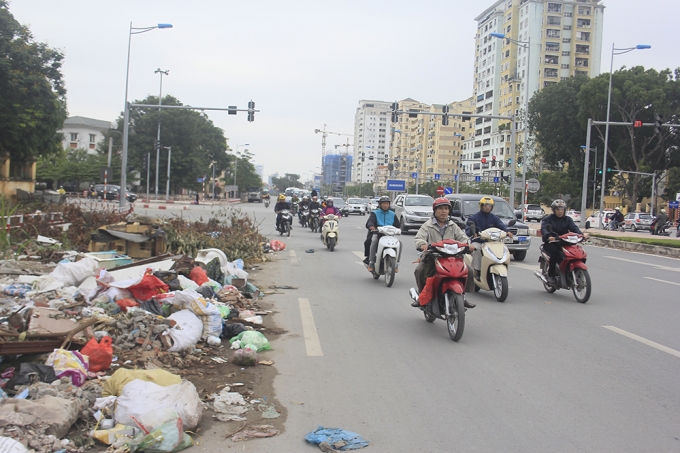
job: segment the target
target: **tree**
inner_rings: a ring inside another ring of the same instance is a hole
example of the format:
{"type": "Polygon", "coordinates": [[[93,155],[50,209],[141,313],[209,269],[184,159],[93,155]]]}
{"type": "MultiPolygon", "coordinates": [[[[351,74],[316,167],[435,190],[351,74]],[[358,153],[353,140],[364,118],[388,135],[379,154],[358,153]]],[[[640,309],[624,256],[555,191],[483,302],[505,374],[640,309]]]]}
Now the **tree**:
{"type": "Polygon", "coordinates": [[[346,186],[347,197],[371,196],[375,195],[374,194],[374,189],[373,183],[362,183],[351,186],[346,186]]]}
{"type": "Polygon", "coordinates": [[[8,10],[7,0],[0,0],[0,156],[6,156],[17,162],[32,162],[41,156],[56,153],[61,147],[62,136],[56,132],[62,128],[67,115],[64,83],[62,78],[61,69],[63,54],[50,48],[46,44],[35,42],[28,28],[19,24],[8,10]]]}
{"type": "MultiPolygon", "coordinates": [[[[234,156],[227,154],[226,139],[222,130],[214,125],[206,114],[191,110],[182,110],[166,109],[161,111],[161,146],[159,172],[159,186],[164,187],[167,180],[167,166],[168,152],[166,147],[172,147],[171,164],[171,189],[175,191],[181,188],[200,190],[202,185],[197,182],[198,178],[212,176],[212,171],[209,167],[212,161],[216,161],[216,174],[229,168],[234,156]]],[[[128,149],[128,166],[140,171],[143,167],[147,153],[151,153],[151,166],[150,179],[155,182],[155,145],[159,116],[158,109],[149,108],[145,109],[133,108],[130,112],[130,129],[128,149]]],[[[183,105],[180,101],[169,94],[162,99],[162,105],[183,105]]],[[[150,96],[143,100],[133,101],[140,104],[158,104],[158,97],[150,96]]],[[[113,136],[116,149],[120,149],[121,138],[118,133],[113,136]]],[[[123,121],[122,116],[117,119],[118,130],[122,131],[123,121]]],[[[146,180],[145,172],[141,179],[146,180]]]]}
{"type": "MultiPolygon", "coordinates": [[[[80,148],[72,150],[62,150],[54,154],[40,157],[37,162],[37,180],[39,181],[51,183],[53,188],[66,182],[73,182],[77,184],[84,182],[99,182],[104,183],[101,179],[101,169],[106,166],[107,160],[107,156],[100,154],[90,154],[86,149],[80,148]]],[[[108,175],[108,183],[111,184],[120,179],[120,160],[117,156],[112,162],[113,174],[108,175]]]]}
{"type": "MultiPolygon", "coordinates": [[[[255,166],[252,161],[253,155],[247,150],[245,150],[236,161],[237,165],[236,172],[236,184],[241,192],[247,191],[249,187],[262,187],[263,183],[260,177],[256,172],[255,166]]],[[[233,162],[228,169],[223,180],[226,185],[234,185],[234,167],[233,162]]]]}
{"type": "Polygon", "coordinates": [[[272,184],[279,192],[283,192],[287,188],[291,187],[302,188],[303,186],[302,182],[299,181],[300,177],[300,174],[285,173],[283,177],[276,177],[272,178],[272,184]]]}

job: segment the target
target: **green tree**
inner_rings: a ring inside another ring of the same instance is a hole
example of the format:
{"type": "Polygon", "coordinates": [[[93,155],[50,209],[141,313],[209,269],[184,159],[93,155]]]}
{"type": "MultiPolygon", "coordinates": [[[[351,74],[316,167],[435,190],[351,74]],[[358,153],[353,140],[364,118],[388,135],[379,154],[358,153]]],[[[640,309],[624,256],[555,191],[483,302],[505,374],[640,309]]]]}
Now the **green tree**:
{"type": "Polygon", "coordinates": [[[56,153],[61,147],[61,134],[57,134],[67,116],[64,84],[61,71],[63,55],[59,52],[50,48],[44,43],[35,42],[28,28],[21,25],[9,11],[7,0],[0,0],[0,156],[6,156],[17,162],[33,162],[40,156],[56,153]]]}
{"type": "MultiPolygon", "coordinates": [[[[61,150],[54,154],[43,156],[38,159],[37,164],[37,181],[50,183],[55,187],[66,182],[73,182],[77,184],[84,183],[104,183],[101,179],[101,169],[106,166],[107,160],[107,156],[100,154],[90,154],[86,149],[81,148],[72,150],[61,150]]],[[[120,180],[120,160],[117,156],[112,160],[113,174],[108,175],[108,183],[113,184],[120,180]]]]}
{"type": "Polygon", "coordinates": [[[286,188],[291,187],[302,188],[303,186],[302,182],[300,182],[300,174],[285,173],[283,177],[278,177],[272,178],[272,184],[279,192],[283,192],[286,188]]]}
{"type": "Polygon", "coordinates": [[[346,192],[348,197],[355,197],[374,196],[374,190],[373,183],[363,183],[350,186],[346,186],[346,192]]]}
{"type": "MultiPolygon", "coordinates": [[[[249,187],[256,187],[261,188],[263,183],[260,177],[256,172],[254,164],[252,160],[254,156],[246,149],[236,160],[236,183],[241,193],[248,190],[249,187]]],[[[234,165],[232,161],[230,166],[226,170],[223,180],[226,185],[234,185],[234,165]]],[[[221,172],[220,167],[216,165],[216,170],[219,174],[221,172]]]]}
{"type": "MultiPolygon", "coordinates": [[[[189,110],[161,109],[161,147],[172,147],[171,164],[171,190],[185,189],[201,190],[202,185],[196,181],[202,176],[211,177],[213,171],[209,168],[212,161],[216,161],[216,169],[227,169],[234,158],[227,153],[226,139],[222,129],[215,126],[205,113],[189,110]]],[[[150,179],[155,182],[155,145],[159,116],[158,109],[149,108],[141,109],[135,108],[130,110],[130,129],[128,149],[128,166],[138,170],[142,170],[147,153],[152,153],[150,179]]],[[[159,187],[165,187],[167,179],[167,168],[168,150],[164,148],[160,151],[159,180],[159,187]]],[[[169,94],[162,99],[162,105],[183,105],[180,101],[169,94]]],[[[145,99],[133,102],[141,104],[158,104],[158,97],[150,96],[145,99]]],[[[116,150],[121,148],[121,138],[119,134],[113,135],[116,150]]],[[[123,121],[122,116],[117,119],[118,130],[122,131],[123,121]]],[[[142,171],[142,180],[145,186],[146,173],[142,171]]]]}

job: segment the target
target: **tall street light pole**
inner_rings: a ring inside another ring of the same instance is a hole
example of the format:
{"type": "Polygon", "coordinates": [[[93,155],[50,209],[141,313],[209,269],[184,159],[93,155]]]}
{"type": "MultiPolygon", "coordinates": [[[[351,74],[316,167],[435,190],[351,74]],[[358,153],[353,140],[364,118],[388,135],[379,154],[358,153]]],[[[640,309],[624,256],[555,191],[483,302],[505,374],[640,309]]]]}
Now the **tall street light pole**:
{"type": "MultiPolygon", "coordinates": [[[[610,73],[608,91],[607,112],[606,117],[605,138],[604,145],[603,168],[601,188],[600,211],[601,217],[604,209],[604,198],[606,178],[607,173],[606,168],[608,153],[608,146],[609,128],[611,104],[613,73],[613,66],[614,56],[624,54],[636,50],[641,50],[650,49],[651,45],[638,45],[634,47],[626,48],[616,48],[613,42],[612,47],[610,69],[610,73]]],[[[589,149],[585,150],[588,154],[589,149]]]]}
{"type": "Polygon", "coordinates": [[[239,154],[239,149],[240,147],[249,146],[249,144],[248,143],[241,145],[237,145],[235,149],[235,153],[234,172],[234,186],[236,186],[236,192],[239,193],[239,189],[237,185],[237,178],[236,180],[237,174],[237,170],[239,154]]]}
{"type": "MultiPolygon", "coordinates": [[[[173,28],[172,24],[158,24],[157,26],[149,27],[133,27],[130,21],[127,60],[126,72],[125,95],[124,114],[123,137],[121,164],[121,187],[123,191],[126,190],[127,178],[127,165],[128,149],[129,127],[129,104],[128,100],[129,80],[130,57],[131,47],[131,39],[133,34],[141,34],[156,29],[160,29],[173,28]]],[[[122,196],[120,198],[120,207],[124,207],[126,203],[126,197],[122,196]]]]}
{"type": "MultiPolygon", "coordinates": [[[[160,143],[161,127],[161,109],[159,108],[158,119],[157,137],[156,144],[156,162],[155,185],[155,199],[158,200],[159,171],[159,161],[161,142],[160,143]]],[[[169,75],[169,70],[162,71],[159,67],[154,73],[160,75],[160,84],[159,99],[158,104],[160,108],[162,104],[162,79],[163,75],[169,75]]],[[[167,193],[166,198],[167,200],[167,193]]]]}

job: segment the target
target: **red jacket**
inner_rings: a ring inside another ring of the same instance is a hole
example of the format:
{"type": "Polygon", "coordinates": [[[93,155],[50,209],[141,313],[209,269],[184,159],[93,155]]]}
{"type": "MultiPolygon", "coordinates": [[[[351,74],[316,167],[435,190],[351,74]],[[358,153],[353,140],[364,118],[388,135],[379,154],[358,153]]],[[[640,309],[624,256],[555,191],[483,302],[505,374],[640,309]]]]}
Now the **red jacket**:
{"type": "Polygon", "coordinates": [[[337,208],[333,206],[331,207],[328,206],[322,210],[323,214],[324,215],[333,214],[339,216],[340,214],[340,210],[337,208]]]}

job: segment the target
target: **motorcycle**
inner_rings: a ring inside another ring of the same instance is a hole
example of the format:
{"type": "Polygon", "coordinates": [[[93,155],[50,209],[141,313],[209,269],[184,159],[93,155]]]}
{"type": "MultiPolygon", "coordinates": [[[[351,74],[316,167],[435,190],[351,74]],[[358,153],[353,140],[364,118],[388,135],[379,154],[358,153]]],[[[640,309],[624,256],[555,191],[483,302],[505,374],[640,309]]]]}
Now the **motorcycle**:
{"type": "Polygon", "coordinates": [[[584,240],[584,236],[572,232],[557,237],[562,245],[562,250],[564,255],[564,259],[556,268],[556,281],[555,285],[551,285],[548,281],[548,270],[550,257],[544,250],[543,243],[540,248],[539,265],[541,270],[533,272],[544,285],[545,290],[549,293],[553,293],[558,289],[571,289],[576,300],[581,303],[587,303],[591,294],[591,281],[587,267],[585,263],[587,254],[583,248],[578,244],[584,240]]]}
{"type": "Polygon", "coordinates": [[[297,215],[299,207],[297,202],[293,202],[291,205],[291,210],[293,215],[297,215]]]}
{"type": "MultiPolygon", "coordinates": [[[[378,280],[381,275],[385,275],[385,283],[388,288],[391,287],[394,281],[400,256],[401,248],[401,242],[393,236],[402,234],[400,229],[392,226],[382,226],[372,233],[383,235],[379,238],[376,256],[381,258],[375,264],[372,274],[374,279],[378,280]]],[[[364,265],[368,268],[368,264],[364,265]]]]}
{"type": "Polygon", "coordinates": [[[677,224],[676,233],[676,237],[680,237],[680,220],[678,220],[677,224]]]}
{"type": "MultiPolygon", "coordinates": [[[[502,302],[506,300],[509,291],[508,278],[508,268],[510,261],[510,254],[505,243],[507,233],[497,228],[489,228],[479,233],[479,239],[483,242],[477,243],[481,248],[482,257],[480,273],[478,278],[475,277],[472,264],[472,255],[466,255],[465,260],[467,265],[471,270],[476,292],[482,289],[486,291],[493,291],[497,301],[502,302]]],[[[475,235],[477,234],[476,225],[472,222],[468,222],[471,232],[475,235]]],[[[514,219],[509,222],[508,226],[513,226],[516,222],[514,219]]],[[[513,241],[509,237],[508,240],[513,241]]]]}
{"type": "Polygon", "coordinates": [[[318,209],[311,209],[308,224],[313,233],[317,232],[319,228],[320,210],[318,209]]]}
{"type": "Polygon", "coordinates": [[[307,206],[303,206],[300,213],[299,217],[299,221],[300,225],[304,228],[307,227],[308,219],[310,214],[309,209],[307,206]]]}
{"type": "Polygon", "coordinates": [[[265,208],[268,208],[270,204],[270,200],[269,198],[265,198],[264,200],[264,204],[265,208]]]}
{"type": "Polygon", "coordinates": [[[280,211],[281,217],[278,232],[279,230],[280,235],[286,234],[289,238],[291,230],[293,218],[289,210],[283,209],[285,210],[280,211]]]}
{"type": "Polygon", "coordinates": [[[420,309],[424,312],[424,316],[427,322],[432,323],[436,319],[446,320],[449,337],[456,342],[462,338],[465,324],[465,291],[468,275],[468,268],[462,255],[471,252],[468,244],[449,239],[431,244],[426,252],[421,255],[421,259],[428,254],[435,262],[435,275],[429,279],[420,295],[415,288],[410,288],[410,295],[413,300],[421,303],[420,309]],[[428,301],[421,301],[421,297],[427,297],[428,301]]]}
{"type": "MultiPolygon", "coordinates": [[[[658,218],[655,216],[652,221],[650,228],[650,234],[654,235],[665,236],[670,236],[670,229],[672,225],[670,221],[666,221],[664,225],[660,228],[658,232],[656,231],[656,227],[658,223],[658,218]]],[[[677,232],[675,237],[678,237],[677,232]]]]}
{"type": "Polygon", "coordinates": [[[608,230],[609,228],[612,232],[613,231],[625,232],[625,222],[623,221],[619,222],[612,219],[611,218],[608,225],[608,230]]]}
{"type": "Polygon", "coordinates": [[[339,217],[333,214],[329,214],[324,217],[324,221],[321,232],[322,240],[323,244],[332,252],[333,252],[339,238],[339,217]]]}

